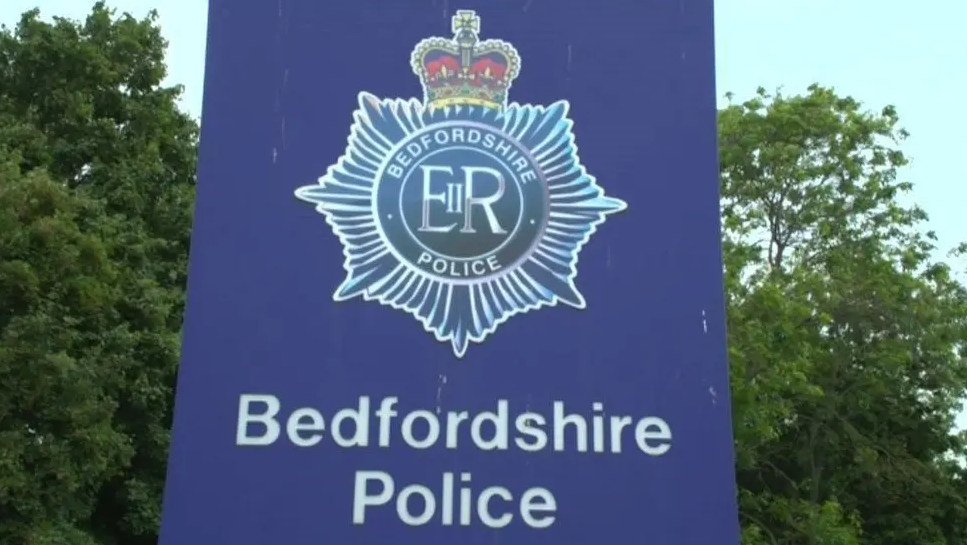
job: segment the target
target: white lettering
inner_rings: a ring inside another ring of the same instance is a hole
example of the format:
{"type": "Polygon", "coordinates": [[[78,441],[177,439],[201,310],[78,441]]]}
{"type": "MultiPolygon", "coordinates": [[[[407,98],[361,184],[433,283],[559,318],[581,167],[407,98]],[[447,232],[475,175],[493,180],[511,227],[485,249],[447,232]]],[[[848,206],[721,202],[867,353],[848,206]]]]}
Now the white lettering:
{"type": "Polygon", "coordinates": [[[498,496],[509,503],[514,498],[508,489],[501,487],[488,487],[482,491],[477,500],[477,510],[481,520],[486,526],[493,528],[501,528],[507,526],[512,521],[513,517],[510,513],[505,512],[496,518],[490,513],[490,501],[494,496],[498,496]]]}
{"type": "Polygon", "coordinates": [[[457,222],[446,226],[435,226],[431,225],[431,206],[433,202],[438,202],[446,205],[448,198],[448,192],[432,193],[432,177],[433,173],[444,173],[449,174],[452,178],[453,172],[452,168],[448,166],[430,165],[419,165],[423,174],[422,211],[422,223],[418,231],[426,232],[447,233],[457,226],[457,222]]]}
{"type": "Polygon", "coordinates": [[[553,403],[554,441],[554,450],[559,451],[565,450],[565,436],[566,428],[569,424],[575,428],[576,438],[576,446],[575,450],[579,452],[586,452],[588,439],[587,434],[587,423],[583,416],[576,414],[564,415],[564,402],[557,401],[553,403]]]}
{"type": "Polygon", "coordinates": [[[429,411],[423,410],[417,410],[406,415],[401,424],[404,441],[410,446],[417,449],[424,449],[429,448],[437,442],[440,434],[440,424],[435,414],[429,411]],[[428,429],[426,436],[422,439],[417,439],[413,432],[413,427],[418,419],[426,422],[428,429]]]}
{"type": "Polygon", "coordinates": [[[632,424],[632,418],[627,416],[613,416],[610,418],[611,422],[611,453],[620,453],[622,450],[622,432],[624,428],[632,424]]]}
{"type": "Polygon", "coordinates": [[[401,520],[406,524],[412,526],[420,526],[425,524],[431,520],[436,510],[436,501],[432,491],[428,488],[422,485],[413,484],[403,488],[397,498],[396,505],[397,512],[401,520]],[[423,506],[423,511],[415,515],[409,510],[409,498],[414,495],[419,495],[422,500],[423,506]]]}
{"type": "Polygon", "coordinates": [[[485,258],[463,261],[452,260],[432,255],[424,250],[417,259],[417,264],[429,269],[439,275],[457,278],[468,277],[477,277],[487,275],[500,270],[502,266],[495,255],[490,255],[485,258]]]}
{"type": "Polygon", "coordinates": [[[603,403],[597,402],[592,404],[592,409],[594,413],[592,417],[592,421],[593,451],[599,453],[604,452],[604,416],[600,414],[603,410],[603,403]]]}
{"type": "Polygon", "coordinates": [[[239,397],[239,405],[237,423],[236,444],[257,446],[270,445],[278,439],[280,432],[280,427],[278,421],[274,419],[281,407],[279,399],[272,395],[244,394],[239,397]],[[251,423],[260,424],[265,427],[264,434],[257,436],[249,435],[248,428],[251,423]],[[251,413],[253,403],[265,405],[266,409],[261,415],[251,413]]]}
{"type": "Polygon", "coordinates": [[[461,168],[464,172],[465,202],[464,223],[460,233],[477,233],[472,224],[473,207],[478,205],[482,208],[487,219],[488,225],[493,234],[506,234],[506,230],[501,226],[492,207],[504,196],[506,183],[502,174],[498,170],[488,167],[466,166],[461,168]],[[489,175],[497,181],[497,189],[493,194],[485,197],[474,196],[474,181],[477,173],[489,175]]]}
{"type": "Polygon", "coordinates": [[[243,394],[239,396],[235,443],[240,446],[264,446],[274,444],[281,436],[284,422],[284,436],[291,444],[301,447],[313,447],[323,442],[327,426],[334,445],[341,448],[390,447],[394,433],[409,447],[417,449],[445,448],[456,449],[461,443],[461,436],[465,434],[473,447],[485,451],[507,450],[513,447],[526,452],[536,452],[551,448],[556,452],[571,451],[586,453],[623,453],[625,441],[632,441],[639,451],[650,456],[662,456],[671,450],[673,437],[671,428],[663,418],[652,416],[635,419],[626,415],[606,415],[603,402],[592,402],[590,413],[567,412],[563,401],[553,401],[550,416],[531,409],[512,416],[509,400],[497,398],[495,411],[450,411],[441,416],[424,408],[401,412],[398,408],[399,398],[392,396],[382,397],[374,410],[369,396],[358,396],[356,405],[335,410],[330,420],[314,407],[297,407],[284,414],[280,400],[276,396],[264,394],[243,394]],[[370,424],[374,414],[377,423],[370,424]]]}
{"type": "Polygon", "coordinates": [[[446,447],[449,449],[457,449],[459,433],[459,424],[469,419],[469,414],[465,411],[462,412],[449,412],[447,416],[446,447]]]}
{"type": "Polygon", "coordinates": [[[638,421],[635,430],[635,437],[638,448],[644,453],[653,456],[659,456],[665,454],[671,447],[670,443],[671,439],[671,429],[663,419],[655,417],[646,417],[638,421]]]}
{"type": "Polygon", "coordinates": [[[286,431],[289,441],[293,444],[302,447],[310,447],[319,443],[322,439],[322,435],[321,431],[325,429],[325,422],[323,416],[316,409],[310,408],[301,408],[294,411],[287,420],[286,427],[286,431]],[[301,432],[311,432],[306,435],[301,432]]]}
{"type": "Polygon", "coordinates": [[[471,436],[475,445],[482,450],[506,450],[508,446],[508,401],[499,399],[497,412],[483,412],[478,414],[471,422],[471,436]],[[482,428],[485,422],[491,423],[493,428],[493,436],[489,439],[483,437],[482,428]]]}
{"type": "Polygon", "coordinates": [[[408,142],[394,154],[391,164],[386,167],[385,174],[399,181],[406,174],[417,159],[424,156],[432,149],[439,149],[456,144],[468,144],[478,148],[492,158],[499,158],[508,171],[515,172],[519,181],[523,184],[539,179],[531,161],[514,143],[489,132],[485,133],[476,128],[453,127],[448,129],[437,129],[431,132],[425,132],[408,142]]]}
{"type": "Polygon", "coordinates": [[[365,516],[367,507],[385,505],[392,498],[394,491],[394,482],[390,474],[380,471],[356,471],[353,500],[353,524],[359,525],[365,523],[365,516]],[[369,481],[377,481],[382,485],[380,491],[374,496],[367,493],[369,481]]]}
{"type": "Polygon", "coordinates": [[[541,414],[530,412],[526,412],[519,415],[515,421],[515,427],[520,434],[525,437],[515,437],[515,443],[520,449],[531,452],[543,450],[547,446],[548,440],[547,433],[542,429],[546,424],[546,420],[541,414]]]}
{"type": "Polygon", "coordinates": [[[335,414],[331,422],[331,434],[334,442],[341,447],[364,447],[369,445],[369,421],[370,401],[368,396],[360,396],[358,403],[358,409],[346,408],[339,411],[335,414]],[[352,436],[347,438],[343,435],[342,428],[343,421],[352,420],[354,427],[354,432],[352,436]]]}
{"type": "MultiPolygon", "coordinates": [[[[420,484],[410,484],[401,488],[395,499],[395,510],[398,517],[403,523],[412,526],[420,526],[428,524],[436,518],[442,526],[453,526],[455,519],[460,526],[470,526],[477,521],[491,528],[504,528],[513,522],[516,513],[525,524],[536,529],[548,528],[556,521],[557,501],[547,488],[535,487],[524,490],[518,500],[508,488],[500,486],[487,486],[475,497],[470,484],[472,480],[470,473],[464,472],[460,474],[460,488],[457,494],[454,472],[442,473],[441,486],[437,491],[420,484]]],[[[354,525],[365,524],[368,509],[389,505],[398,486],[392,476],[383,471],[357,471],[355,475],[352,508],[354,525]]]]}
{"type": "Polygon", "coordinates": [[[552,513],[556,512],[557,506],[555,497],[548,489],[537,487],[525,491],[521,498],[520,507],[521,517],[527,525],[536,528],[546,528],[552,525],[556,518],[553,514],[541,517],[535,515],[535,513],[552,513]]]}
{"type": "MultiPolygon", "coordinates": [[[[664,419],[652,415],[635,419],[626,415],[608,415],[602,402],[592,402],[589,411],[567,412],[563,401],[551,401],[550,416],[527,404],[527,410],[513,415],[508,399],[496,399],[494,411],[448,411],[445,415],[425,409],[399,410],[399,398],[392,396],[382,397],[377,404],[368,396],[358,396],[355,405],[336,409],[329,421],[319,409],[299,406],[285,411],[278,397],[266,394],[241,394],[238,401],[236,444],[240,446],[268,446],[278,441],[282,433],[291,445],[304,448],[316,446],[323,442],[328,424],[333,446],[341,448],[389,447],[394,434],[408,447],[415,449],[456,449],[461,443],[471,448],[486,451],[508,450],[513,447],[523,452],[536,452],[548,449],[592,454],[623,453],[626,430],[640,453],[650,456],[662,456],[671,450],[673,430],[664,419]],[[370,424],[373,413],[377,424],[370,424]]],[[[355,525],[365,524],[368,511],[385,507],[405,525],[482,526],[497,529],[507,527],[516,521],[534,529],[550,528],[557,520],[557,500],[549,489],[537,486],[522,490],[499,486],[474,486],[470,472],[443,472],[437,485],[414,482],[401,484],[385,471],[355,471],[352,498],[352,520],[355,525]]]]}
{"type": "Polygon", "coordinates": [[[378,443],[381,448],[385,448],[389,446],[390,438],[390,423],[393,417],[399,415],[393,408],[398,401],[397,397],[386,397],[381,400],[380,406],[376,413],[379,423],[379,436],[378,443]]]}

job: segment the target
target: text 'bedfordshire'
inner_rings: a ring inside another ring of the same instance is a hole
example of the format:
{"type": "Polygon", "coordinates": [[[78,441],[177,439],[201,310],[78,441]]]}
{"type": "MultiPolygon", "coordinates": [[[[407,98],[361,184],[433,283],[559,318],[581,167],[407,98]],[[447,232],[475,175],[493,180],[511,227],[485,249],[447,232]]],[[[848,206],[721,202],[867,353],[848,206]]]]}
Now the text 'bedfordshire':
{"type": "MultiPolygon", "coordinates": [[[[602,402],[591,402],[590,411],[570,412],[563,401],[552,401],[544,412],[529,406],[523,412],[512,413],[509,400],[496,399],[494,410],[477,412],[421,409],[401,411],[399,397],[389,396],[374,400],[367,396],[359,396],[356,406],[337,409],[329,415],[314,407],[286,407],[276,395],[250,393],[239,396],[236,436],[236,446],[269,448],[282,442],[301,448],[351,448],[474,449],[484,451],[563,452],[567,451],[600,455],[628,453],[651,457],[665,455],[672,447],[672,430],[664,419],[654,416],[636,417],[606,413],[602,402]]],[[[368,512],[377,509],[394,509],[400,520],[411,527],[431,524],[469,526],[480,524],[493,528],[503,528],[518,519],[530,528],[539,529],[551,527],[557,518],[558,502],[550,488],[537,486],[518,492],[499,485],[481,487],[472,480],[472,471],[443,472],[438,483],[398,483],[392,475],[378,468],[356,469],[353,490],[347,495],[354,525],[365,524],[368,512]]]]}

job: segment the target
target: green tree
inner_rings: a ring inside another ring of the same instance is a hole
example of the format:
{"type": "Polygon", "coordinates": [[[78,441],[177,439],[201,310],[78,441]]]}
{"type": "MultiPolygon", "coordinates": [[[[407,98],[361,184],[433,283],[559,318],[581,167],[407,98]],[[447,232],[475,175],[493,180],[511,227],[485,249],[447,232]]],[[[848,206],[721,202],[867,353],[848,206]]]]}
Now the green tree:
{"type": "Polygon", "coordinates": [[[117,14],[98,2],[84,22],[63,19],[41,20],[37,11],[27,12],[16,27],[0,34],[0,202],[0,424],[0,543],[82,543],[85,535],[93,543],[156,543],[179,340],[193,195],[197,129],[193,120],[177,109],[178,88],[163,88],[165,46],[153,13],[143,20],[117,14]]]}
{"type": "Polygon", "coordinates": [[[760,89],[755,98],[720,111],[721,162],[735,418],[743,520],[746,543],[924,545],[962,542],[967,522],[960,469],[948,457],[965,454],[963,439],[951,434],[954,418],[967,388],[967,293],[946,264],[933,260],[935,236],[922,230],[927,216],[918,208],[901,205],[901,196],[912,188],[897,173],[908,162],[898,146],[906,136],[892,107],[873,114],[855,100],[814,85],[802,96],[771,95],[760,89]]]}
{"type": "MultiPolygon", "coordinates": [[[[116,404],[107,388],[110,368],[102,363],[97,345],[115,329],[114,308],[120,295],[115,285],[120,273],[110,259],[101,233],[84,232],[80,226],[83,217],[98,214],[96,203],[79,198],[39,169],[25,175],[19,171],[18,158],[4,152],[0,157],[0,305],[0,522],[0,543],[43,543],[69,531],[73,521],[90,518],[96,499],[96,492],[133,453],[128,439],[111,425],[116,404]]],[[[77,535],[70,542],[84,543],[77,535]]]]}

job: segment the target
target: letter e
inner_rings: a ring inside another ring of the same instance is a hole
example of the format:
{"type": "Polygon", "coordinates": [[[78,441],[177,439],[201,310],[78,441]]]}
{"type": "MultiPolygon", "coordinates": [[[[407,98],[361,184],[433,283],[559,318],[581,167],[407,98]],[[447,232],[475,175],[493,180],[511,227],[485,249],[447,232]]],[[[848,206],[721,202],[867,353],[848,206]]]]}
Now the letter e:
{"type": "Polygon", "coordinates": [[[659,456],[665,454],[671,447],[670,443],[672,438],[671,430],[669,426],[663,419],[656,417],[646,417],[638,421],[635,430],[635,435],[636,443],[640,450],[644,453],[651,456],[659,456]]]}
{"type": "Polygon", "coordinates": [[[557,508],[555,496],[547,489],[540,487],[535,487],[527,490],[522,494],[520,501],[520,512],[523,520],[529,527],[540,529],[547,528],[555,522],[556,518],[553,514],[549,514],[544,516],[535,516],[534,512],[541,513],[555,513],[557,508]]]}
{"type": "Polygon", "coordinates": [[[325,422],[323,416],[316,409],[310,408],[301,408],[294,411],[287,420],[286,427],[286,432],[289,439],[294,445],[302,447],[309,447],[317,444],[322,440],[322,435],[321,431],[325,428],[325,422]],[[301,432],[311,432],[307,434],[301,432]]]}

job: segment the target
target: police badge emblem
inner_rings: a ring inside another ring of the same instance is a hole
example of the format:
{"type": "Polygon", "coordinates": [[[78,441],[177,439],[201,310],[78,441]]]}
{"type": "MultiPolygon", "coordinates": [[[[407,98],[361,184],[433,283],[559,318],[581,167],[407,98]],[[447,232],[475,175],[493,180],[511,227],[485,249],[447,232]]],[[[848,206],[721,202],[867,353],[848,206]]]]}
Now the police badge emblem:
{"type": "Polygon", "coordinates": [[[439,342],[449,342],[456,357],[462,357],[471,342],[480,343],[513,315],[562,303],[582,310],[586,302],[574,284],[579,251],[607,215],[627,208],[623,201],[607,196],[579,162],[566,99],[545,107],[507,102],[508,92],[522,65],[516,48],[501,40],[479,40],[480,20],[474,11],[460,10],[452,19],[453,39],[429,38],[418,43],[411,55],[412,68],[423,84],[424,100],[377,97],[360,92],[346,151],[317,183],[296,189],[297,198],[316,205],[344,246],[346,278],[332,296],[337,302],[359,297],[411,313],[439,342]]]}

